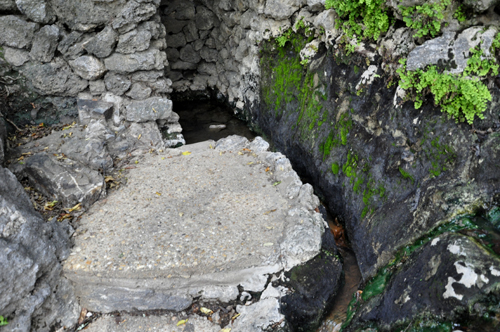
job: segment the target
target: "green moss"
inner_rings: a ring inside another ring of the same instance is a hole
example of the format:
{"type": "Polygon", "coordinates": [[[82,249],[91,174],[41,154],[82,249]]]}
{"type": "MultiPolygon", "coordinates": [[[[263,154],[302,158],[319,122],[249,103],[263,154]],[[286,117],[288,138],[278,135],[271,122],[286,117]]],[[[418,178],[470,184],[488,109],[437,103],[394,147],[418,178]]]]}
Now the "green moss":
{"type": "Polygon", "coordinates": [[[400,167],[399,166],[399,170],[403,178],[408,179],[410,179],[413,185],[414,182],[414,180],[413,176],[400,167]]]}
{"type": "Polygon", "coordinates": [[[338,174],[340,170],[338,163],[333,163],[332,166],[332,171],[335,175],[339,175],[338,174]]]}

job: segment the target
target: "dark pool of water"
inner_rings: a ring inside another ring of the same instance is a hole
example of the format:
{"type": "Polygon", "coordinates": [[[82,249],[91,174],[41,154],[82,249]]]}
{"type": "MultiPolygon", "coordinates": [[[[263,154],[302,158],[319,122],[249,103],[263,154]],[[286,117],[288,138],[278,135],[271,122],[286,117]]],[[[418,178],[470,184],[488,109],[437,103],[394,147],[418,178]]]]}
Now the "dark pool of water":
{"type": "Polygon", "coordinates": [[[246,123],[236,118],[232,110],[228,107],[209,101],[190,101],[188,102],[174,102],[174,110],[180,117],[180,123],[183,129],[182,133],[186,141],[186,144],[191,144],[211,139],[216,140],[232,135],[238,135],[243,136],[251,140],[257,136],[247,127],[246,123]]]}

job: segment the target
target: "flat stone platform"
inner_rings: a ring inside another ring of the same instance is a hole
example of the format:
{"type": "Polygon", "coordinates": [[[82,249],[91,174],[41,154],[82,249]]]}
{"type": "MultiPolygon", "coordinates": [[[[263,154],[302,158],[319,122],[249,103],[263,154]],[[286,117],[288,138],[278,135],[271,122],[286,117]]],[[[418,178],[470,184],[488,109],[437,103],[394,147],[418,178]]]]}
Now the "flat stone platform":
{"type": "Polygon", "coordinates": [[[141,310],[164,309],[178,311],[186,309],[197,299],[210,300],[226,303],[239,299],[241,290],[248,292],[263,292],[272,276],[309,260],[319,253],[325,224],[320,215],[314,211],[319,202],[310,185],[303,185],[286,158],[278,153],[267,152],[268,144],[260,138],[251,143],[242,137],[233,136],[216,142],[210,141],[168,150],[164,153],[143,155],[127,173],[128,183],[93,206],[80,220],[73,251],[64,266],[65,276],[73,282],[82,306],[92,311],[141,310]]]}

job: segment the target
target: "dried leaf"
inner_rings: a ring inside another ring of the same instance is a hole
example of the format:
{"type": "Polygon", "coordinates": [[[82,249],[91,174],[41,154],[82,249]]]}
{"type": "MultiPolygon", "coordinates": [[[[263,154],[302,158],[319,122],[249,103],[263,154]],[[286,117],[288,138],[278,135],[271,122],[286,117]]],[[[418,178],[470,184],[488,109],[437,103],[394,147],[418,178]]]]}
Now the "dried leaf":
{"type": "Polygon", "coordinates": [[[213,311],[207,308],[203,307],[201,307],[200,310],[202,313],[209,316],[213,314],[213,311]]]}
{"type": "Polygon", "coordinates": [[[188,319],[184,319],[186,320],[182,320],[177,323],[177,326],[183,325],[187,323],[188,321],[188,319]]]}
{"type": "Polygon", "coordinates": [[[71,208],[65,208],[64,210],[68,213],[70,213],[74,211],[82,209],[81,208],[81,203],[78,203],[78,204],[71,208]]]}
{"type": "Polygon", "coordinates": [[[269,172],[270,171],[270,167],[267,167],[265,170],[265,172],[269,172]]]}
{"type": "Polygon", "coordinates": [[[82,309],[79,317],[78,324],[79,325],[83,323],[83,322],[86,318],[87,313],[87,309],[83,308],[82,309]]]}
{"type": "Polygon", "coordinates": [[[72,215],[70,214],[61,214],[57,219],[57,221],[61,222],[62,221],[66,219],[71,219],[72,217],[72,215]]]}
{"type": "Polygon", "coordinates": [[[246,148],[244,148],[243,151],[251,152],[251,150],[246,148]]]}
{"type": "Polygon", "coordinates": [[[105,177],[105,181],[106,183],[110,182],[114,182],[116,180],[111,176],[107,176],[105,177]]]}
{"type": "Polygon", "coordinates": [[[264,213],[264,215],[267,215],[271,213],[272,212],[274,212],[278,209],[272,209],[274,210],[270,210],[264,213]]]}
{"type": "Polygon", "coordinates": [[[179,215],[181,218],[184,214],[185,213],[179,213],[179,215]]]}
{"type": "Polygon", "coordinates": [[[138,139],[139,141],[141,139],[142,135],[143,134],[139,134],[138,139]]]}
{"type": "Polygon", "coordinates": [[[225,329],[221,329],[220,332],[230,332],[231,330],[231,328],[223,328],[225,329]]]}
{"type": "Polygon", "coordinates": [[[237,314],[230,319],[233,321],[242,314],[239,313],[237,314]]]}
{"type": "Polygon", "coordinates": [[[238,152],[239,155],[243,155],[243,153],[242,152],[238,152]]]}
{"type": "Polygon", "coordinates": [[[137,160],[136,159],[135,164],[138,164],[140,162],[137,160]]]}
{"type": "Polygon", "coordinates": [[[59,202],[57,201],[53,201],[51,202],[46,202],[44,206],[44,210],[48,211],[52,211],[57,203],[59,202]]]}
{"type": "Polygon", "coordinates": [[[278,181],[274,183],[273,182],[273,186],[276,186],[280,184],[281,182],[282,181],[278,181]]]}
{"type": "Polygon", "coordinates": [[[163,195],[161,193],[157,192],[155,193],[159,196],[163,195]]]}
{"type": "Polygon", "coordinates": [[[191,152],[187,151],[186,151],[182,153],[184,156],[191,155],[191,152]]]}
{"type": "Polygon", "coordinates": [[[247,164],[247,165],[251,165],[255,162],[250,162],[248,163],[247,164]]]}

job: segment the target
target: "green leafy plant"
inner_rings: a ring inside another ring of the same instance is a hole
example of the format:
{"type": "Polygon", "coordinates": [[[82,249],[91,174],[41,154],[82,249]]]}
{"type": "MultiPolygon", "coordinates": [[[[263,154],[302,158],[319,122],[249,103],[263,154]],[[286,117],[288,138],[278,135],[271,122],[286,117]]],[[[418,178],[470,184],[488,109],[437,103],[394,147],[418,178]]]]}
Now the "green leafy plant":
{"type": "Polygon", "coordinates": [[[434,3],[427,3],[417,6],[406,7],[400,6],[402,12],[403,20],[407,26],[417,31],[414,36],[415,37],[420,38],[429,35],[433,37],[440,33],[442,24],[444,17],[443,11],[451,4],[451,0],[441,0],[440,2],[434,3]]]}
{"type": "Polygon", "coordinates": [[[463,4],[458,7],[453,16],[456,19],[460,22],[464,22],[467,19],[465,11],[465,7],[463,4]]]}
{"type": "Polygon", "coordinates": [[[351,38],[355,35],[359,37],[368,38],[376,40],[378,39],[380,35],[388,30],[390,23],[389,12],[385,5],[386,0],[326,0],[325,7],[327,9],[333,8],[340,18],[337,22],[337,28],[341,27],[346,34],[351,38]]]}
{"type": "Polygon", "coordinates": [[[406,71],[406,59],[399,60],[402,65],[397,71],[400,77],[399,86],[404,89],[410,91],[414,97],[415,103],[414,105],[417,110],[423,105],[423,96],[428,93],[434,95],[434,103],[441,108],[442,112],[446,113],[457,121],[466,121],[472,125],[475,115],[482,120],[484,117],[483,112],[486,110],[487,104],[492,98],[487,86],[476,77],[472,78],[465,77],[466,75],[477,74],[483,74],[487,67],[494,72],[499,69],[488,65],[477,65],[474,60],[468,65],[462,76],[442,72],[438,71],[437,66],[429,66],[424,70],[420,69],[413,71],[406,71]]]}
{"type": "Polygon", "coordinates": [[[4,326],[9,324],[8,323],[7,319],[6,319],[2,316],[0,316],[0,326],[4,326]]]}

